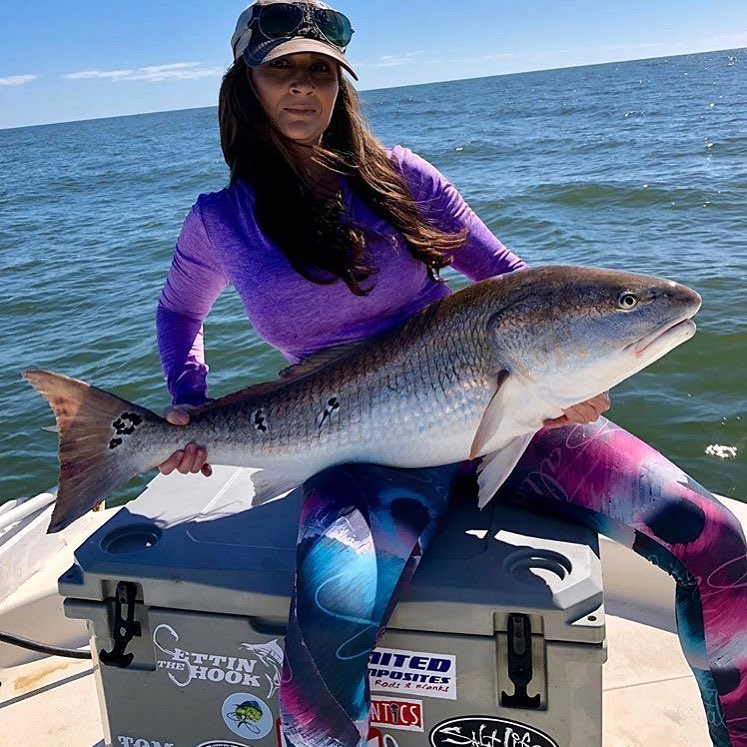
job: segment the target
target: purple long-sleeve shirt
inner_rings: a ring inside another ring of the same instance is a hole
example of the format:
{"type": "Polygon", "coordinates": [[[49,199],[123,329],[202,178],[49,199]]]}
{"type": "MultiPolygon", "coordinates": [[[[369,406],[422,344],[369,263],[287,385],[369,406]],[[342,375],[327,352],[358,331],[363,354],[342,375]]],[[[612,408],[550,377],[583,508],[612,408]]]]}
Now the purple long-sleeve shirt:
{"type": "MultiPolygon", "coordinates": [[[[238,291],[251,324],[262,339],[280,351],[288,361],[295,362],[322,349],[371,337],[391,328],[450,291],[445,284],[429,278],[426,266],[412,257],[399,233],[372,213],[343,181],[343,197],[353,220],[380,237],[366,244],[376,271],[373,290],[366,296],[355,296],[342,280],[326,286],[307,281],[291,267],[281,251],[261,231],[254,216],[252,191],[245,183],[237,182],[216,193],[200,195],[184,223],[157,310],[157,336],[162,365],[174,404],[199,404],[207,397],[207,372],[203,344],[203,322],[218,296],[230,283],[238,291]]],[[[388,151],[423,213],[436,218],[438,225],[449,232],[468,228],[466,245],[455,252],[453,268],[475,281],[526,266],[493,235],[440,172],[410,150],[398,146],[388,151]]]]}

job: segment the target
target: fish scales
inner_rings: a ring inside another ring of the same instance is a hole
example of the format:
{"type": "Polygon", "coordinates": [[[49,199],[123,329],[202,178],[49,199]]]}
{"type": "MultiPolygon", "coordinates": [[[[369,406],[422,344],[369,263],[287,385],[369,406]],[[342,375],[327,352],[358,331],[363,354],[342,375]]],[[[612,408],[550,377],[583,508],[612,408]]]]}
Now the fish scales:
{"type": "Polygon", "coordinates": [[[218,460],[256,464],[279,455],[308,458],[313,451],[334,451],[349,458],[383,458],[408,467],[423,453],[435,447],[427,441],[439,439],[442,433],[458,430],[456,419],[466,424],[478,418],[490,395],[487,375],[481,377],[483,389],[475,398],[474,376],[464,342],[472,343],[460,330],[464,325],[457,325],[451,330],[439,328],[438,320],[425,318],[422,325],[411,325],[406,334],[390,338],[385,344],[350,355],[324,369],[323,373],[306,376],[269,395],[260,395],[242,402],[225,425],[221,421],[225,414],[220,409],[195,416],[190,429],[204,438],[205,431],[224,434],[209,445],[218,460]],[[262,411],[266,430],[259,431],[252,424],[257,411],[262,411]],[[243,454],[237,454],[233,445],[238,436],[243,445],[243,454]],[[329,414],[325,415],[332,399],[338,406],[329,414]],[[409,344],[408,339],[416,339],[418,344],[409,344]],[[228,445],[229,453],[224,453],[223,446],[228,445]]]}
{"type": "Polygon", "coordinates": [[[391,443],[392,436],[416,436],[428,425],[441,425],[447,401],[461,394],[461,384],[453,367],[444,365],[443,354],[455,348],[450,339],[444,347],[444,337],[440,336],[438,345],[423,345],[411,350],[402,342],[371,354],[351,357],[327,371],[327,375],[303,380],[267,400],[247,403],[250,409],[261,406],[268,411],[267,432],[260,435],[259,450],[313,449],[316,445],[353,451],[355,445],[370,441],[391,443]],[[330,416],[324,418],[325,408],[333,397],[340,405],[330,416]],[[278,433],[277,423],[297,425],[290,433],[278,433]]]}
{"type": "Polygon", "coordinates": [[[423,467],[483,456],[479,478],[481,506],[505,479],[544,420],[560,416],[563,409],[607,390],[691,337],[696,328],[691,320],[702,299],[691,289],[663,278],[582,267],[538,267],[479,282],[440,300],[391,331],[354,349],[322,354],[291,369],[277,381],[256,385],[193,410],[189,426],[172,426],[152,412],[76,380],[40,370],[24,374],[53,407],[60,431],[60,485],[49,531],[59,531],[139,473],[150,470],[192,440],[206,447],[212,463],[254,467],[255,503],[282,493],[329,465],[350,461],[371,461],[392,466],[423,467]]]}

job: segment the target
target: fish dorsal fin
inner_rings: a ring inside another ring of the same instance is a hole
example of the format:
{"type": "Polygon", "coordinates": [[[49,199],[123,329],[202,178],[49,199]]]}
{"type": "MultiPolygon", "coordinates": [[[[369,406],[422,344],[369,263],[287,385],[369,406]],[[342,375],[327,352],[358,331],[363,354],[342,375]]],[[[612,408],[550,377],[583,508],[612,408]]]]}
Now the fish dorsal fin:
{"type": "Polygon", "coordinates": [[[497,388],[486,408],[473,440],[470,451],[470,459],[473,459],[485,453],[485,447],[498,430],[505,411],[505,385],[509,375],[508,371],[502,369],[497,376],[497,388]]]}
{"type": "Polygon", "coordinates": [[[279,375],[284,383],[309,374],[325,367],[361,349],[371,342],[367,339],[360,341],[338,345],[316,352],[304,359],[281,370],[279,375]]]}
{"type": "Polygon", "coordinates": [[[252,385],[199,406],[190,411],[190,415],[200,415],[219,407],[238,404],[242,402],[262,396],[266,396],[286,386],[292,382],[303,378],[322,369],[364,347],[368,340],[331,347],[313,354],[299,362],[281,370],[277,379],[252,385]]]}

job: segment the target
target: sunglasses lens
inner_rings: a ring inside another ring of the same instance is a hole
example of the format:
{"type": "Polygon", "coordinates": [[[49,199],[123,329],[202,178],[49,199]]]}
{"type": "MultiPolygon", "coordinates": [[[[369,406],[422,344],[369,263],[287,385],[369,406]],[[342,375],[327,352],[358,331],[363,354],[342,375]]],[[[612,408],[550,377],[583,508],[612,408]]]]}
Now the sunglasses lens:
{"type": "Polygon", "coordinates": [[[334,10],[316,9],[313,12],[313,19],[318,28],[329,41],[336,46],[341,47],[346,47],[349,43],[351,39],[353,31],[350,22],[346,16],[334,10]]]}
{"type": "Polygon", "coordinates": [[[258,24],[262,34],[269,39],[278,39],[289,35],[301,25],[304,16],[301,8],[288,4],[278,3],[265,6],[262,9],[258,24]]]}

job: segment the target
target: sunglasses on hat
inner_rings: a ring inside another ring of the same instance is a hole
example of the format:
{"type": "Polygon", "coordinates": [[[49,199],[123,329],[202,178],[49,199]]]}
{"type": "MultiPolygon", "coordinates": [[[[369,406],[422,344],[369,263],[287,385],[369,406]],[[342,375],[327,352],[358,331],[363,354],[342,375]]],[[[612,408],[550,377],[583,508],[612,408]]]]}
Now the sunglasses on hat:
{"type": "Polygon", "coordinates": [[[319,8],[309,5],[282,3],[273,3],[267,5],[257,6],[250,26],[255,26],[265,38],[274,40],[294,36],[305,24],[312,25],[328,42],[337,47],[343,49],[348,45],[354,32],[348,18],[336,10],[319,8]]]}

